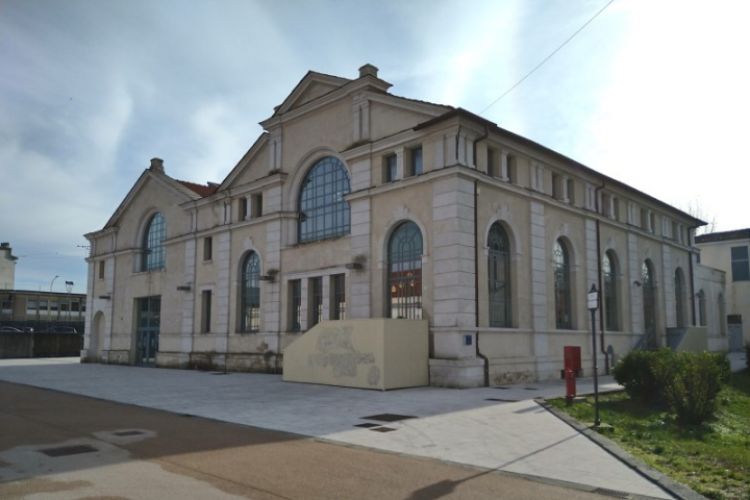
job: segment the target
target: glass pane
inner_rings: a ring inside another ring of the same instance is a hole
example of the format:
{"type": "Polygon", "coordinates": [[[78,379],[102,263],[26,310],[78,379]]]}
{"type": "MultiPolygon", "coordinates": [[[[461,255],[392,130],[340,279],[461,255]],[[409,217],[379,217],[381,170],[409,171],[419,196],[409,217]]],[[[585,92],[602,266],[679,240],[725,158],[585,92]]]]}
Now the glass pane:
{"type": "Polygon", "coordinates": [[[350,191],[349,178],[345,167],[342,162],[333,157],[326,157],[319,161],[312,167],[303,181],[299,199],[299,232],[298,236],[300,242],[313,241],[340,236],[349,233],[349,206],[344,198],[350,191]]]}

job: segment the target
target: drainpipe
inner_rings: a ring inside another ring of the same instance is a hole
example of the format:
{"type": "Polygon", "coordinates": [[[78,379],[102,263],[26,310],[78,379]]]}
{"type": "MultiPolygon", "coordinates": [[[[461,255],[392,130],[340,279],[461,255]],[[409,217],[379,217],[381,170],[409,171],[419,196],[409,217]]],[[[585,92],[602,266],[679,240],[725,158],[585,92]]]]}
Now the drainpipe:
{"type": "MultiPolygon", "coordinates": [[[[484,361],[484,386],[489,386],[489,362],[487,357],[480,352],[479,343],[479,328],[480,324],[479,317],[479,285],[478,262],[479,258],[478,243],[478,182],[475,178],[474,183],[474,244],[475,256],[474,267],[475,277],[474,281],[475,289],[475,325],[476,329],[475,350],[476,356],[484,361]]],[[[476,166],[476,147],[478,142],[487,138],[489,134],[488,128],[485,128],[485,134],[473,141],[473,157],[476,166]]]]}
{"type": "MultiPolygon", "coordinates": [[[[600,216],[599,197],[600,191],[607,185],[603,183],[595,189],[595,207],[597,215],[595,222],[596,228],[596,244],[597,266],[597,279],[600,296],[603,295],[601,261],[602,263],[601,254],[600,216]]],[[[600,352],[604,355],[605,363],[605,374],[609,375],[610,369],[610,365],[609,354],[605,346],[605,341],[604,334],[605,330],[604,325],[604,316],[602,308],[600,307],[599,321],[600,325],[600,352]]]]}

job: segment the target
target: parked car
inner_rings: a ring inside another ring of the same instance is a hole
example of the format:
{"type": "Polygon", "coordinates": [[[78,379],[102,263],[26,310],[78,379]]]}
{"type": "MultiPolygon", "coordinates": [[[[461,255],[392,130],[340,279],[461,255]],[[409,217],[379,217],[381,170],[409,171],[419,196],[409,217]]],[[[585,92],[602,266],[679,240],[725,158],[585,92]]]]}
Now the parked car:
{"type": "Polygon", "coordinates": [[[56,326],[52,328],[52,332],[55,333],[59,333],[74,334],[78,333],[76,329],[74,327],[70,326],[56,326]]]}
{"type": "Polygon", "coordinates": [[[22,330],[19,329],[11,326],[0,326],[0,333],[22,333],[22,330]]]}

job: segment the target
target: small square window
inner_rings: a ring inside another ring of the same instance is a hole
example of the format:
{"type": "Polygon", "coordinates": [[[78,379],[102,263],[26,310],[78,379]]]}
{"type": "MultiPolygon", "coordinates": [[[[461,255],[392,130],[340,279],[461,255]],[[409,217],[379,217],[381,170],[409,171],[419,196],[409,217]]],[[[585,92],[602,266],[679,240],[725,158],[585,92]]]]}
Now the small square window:
{"type": "Polygon", "coordinates": [[[241,221],[246,220],[247,216],[248,205],[247,204],[247,198],[243,197],[238,200],[238,220],[241,221]]]}
{"type": "Polygon", "coordinates": [[[742,246],[740,247],[731,247],[731,254],[732,281],[750,281],[750,265],[747,246],[742,246]]]}
{"type": "Polygon", "coordinates": [[[506,162],[507,168],[507,175],[509,183],[517,183],[517,160],[515,156],[508,153],[506,162]]]}
{"type": "Polygon", "coordinates": [[[252,195],[251,200],[252,205],[251,208],[251,216],[254,218],[262,217],[263,213],[263,197],[262,193],[252,195]]]}

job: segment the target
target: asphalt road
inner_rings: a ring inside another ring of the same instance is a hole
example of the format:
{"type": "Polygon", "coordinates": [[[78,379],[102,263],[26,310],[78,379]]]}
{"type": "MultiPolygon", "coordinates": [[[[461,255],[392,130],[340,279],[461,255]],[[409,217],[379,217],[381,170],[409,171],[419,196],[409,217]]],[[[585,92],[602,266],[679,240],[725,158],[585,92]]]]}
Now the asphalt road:
{"type": "MultiPolygon", "coordinates": [[[[550,499],[603,498],[599,494],[570,488],[559,483],[548,484],[513,475],[449,464],[438,461],[339,445],[285,433],[191,417],[14,384],[0,382],[0,498],[110,499],[189,498],[317,499],[321,498],[366,499],[507,498],[550,499]]],[[[304,408],[300,408],[299,418],[305,418],[304,408]]]]}

